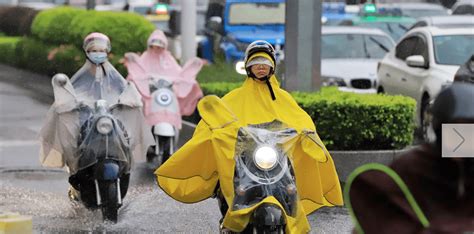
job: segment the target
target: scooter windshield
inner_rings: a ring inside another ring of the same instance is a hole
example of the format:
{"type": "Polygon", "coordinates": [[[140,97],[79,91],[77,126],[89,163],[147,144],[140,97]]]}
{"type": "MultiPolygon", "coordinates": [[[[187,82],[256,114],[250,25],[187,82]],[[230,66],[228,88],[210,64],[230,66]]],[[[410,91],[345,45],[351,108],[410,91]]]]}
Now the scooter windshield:
{"type": "Polygon", "coordinates": [[[126,166],[123,169],[127,172],[130,170],[131,158],[129,136],[123,124],[107,111],[93,111],[84,107],[80,114],[91,113],[88,119],[81,123],[80,137],[79,137],[77,157],[79,157],[78,162],[78,170],[80,170],[90,166],[96,163],[100,160],[113,160],[123,162],[119,164],[126,166]]]}
{"type": "Polygon", "coordinates": [[[287,215],[295,216],[297,207],[297,192],[293,169],[290,154],[296,142],[298,135],[296,130],[291,128],[287,128],[284,124],[278,121],[274,121],[270,123],[255,125],[250,125],[239,129],[238,138],[236,145],[235,156],[236,165],[234,175],[234,188],[235,194],[233,204],[233,210],[238,210],[250,207],[260,202],[267,197],[271,196],[275,197],[284,208],[287,215]]]}

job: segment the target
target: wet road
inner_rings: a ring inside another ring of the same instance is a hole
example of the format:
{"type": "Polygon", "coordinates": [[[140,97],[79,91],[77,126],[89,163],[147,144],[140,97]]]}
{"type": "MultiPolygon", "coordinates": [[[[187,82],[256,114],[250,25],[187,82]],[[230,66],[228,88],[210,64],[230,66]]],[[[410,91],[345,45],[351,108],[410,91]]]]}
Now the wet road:
{"type": "MultiPolygon", "coordinates": [[[[39,147],[37,137],[44,118],[48,110],[50,98],[45,97],[44,93],[48,93],[49,82],[43,77],[17,70],[0,64],[0,211],[7,211],[16,212],[33,217],[33,228],[35,232],[77,232],[104,231],[142,233],[158,232],[175,233],[218,233],[218,222],[220,218],[217,203],[213,198],[196,204],[183,204],[175,201],[166,195],[156,186],[152,171],[143,164],[137,165],[132,171],[132,179],[128,193],[124,200],[124,205],[119,211],[119,220],[117,224],[103,224],[100,212],[87,210],[80,204],[71,202],[66,194],[68,186],[67,179],[67,173],[61,169],[46,169],[41,167],[38,160],[39,147]],[[25,88],[23,84],[11,80],[21,76],[30,79],[43,79],[40,86],[25,88]],[[42,85],[46,88],[37,88],[42,85]]],[[[309,217],[314,233],[346,233],[350,232],[352,225],[345,209],[339,208],[324,208],[309,217]]]]}

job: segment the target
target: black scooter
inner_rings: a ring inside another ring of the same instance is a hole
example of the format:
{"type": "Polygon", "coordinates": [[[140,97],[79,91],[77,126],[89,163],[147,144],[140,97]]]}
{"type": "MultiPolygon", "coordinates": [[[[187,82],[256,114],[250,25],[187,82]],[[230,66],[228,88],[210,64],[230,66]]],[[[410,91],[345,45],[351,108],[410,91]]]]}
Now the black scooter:
{"type": "Polygon", "coordinates": [[[88,208],[93,209],[102,209],[103,219],[108,221],[117,222],[118,210],[122,204],[122,200],[127,193],[130,177],[131,154],[130,149],[129,138],[123,124],[113,115],[111,110],[117,106],[109,107],[104,99],[95,101],[95,109],[85,106],[79,107],[81,125],[80,136],[78,142],[79,171],[69,177],[69,182],[76,191],[77,198],[88,208]]]}

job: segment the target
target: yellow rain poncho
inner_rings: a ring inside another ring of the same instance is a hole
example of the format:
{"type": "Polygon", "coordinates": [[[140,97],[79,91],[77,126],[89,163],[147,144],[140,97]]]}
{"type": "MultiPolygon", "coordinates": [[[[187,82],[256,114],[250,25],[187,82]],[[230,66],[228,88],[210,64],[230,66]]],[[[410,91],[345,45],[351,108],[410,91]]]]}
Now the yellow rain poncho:
{"type": "Polygon", "coordinates": [[[291,159],[294,169],[298,194],[300,201],[298,205],[297,213],[294,217],[286,216],[288,233],[301,233],[310,231],[310,226],[305,216],[323,206],[343,205],[340,185],[333,161],[315,131],[315,126],[309,115],[299,107],[290,94],[280,88],[275,76],[271,76],[270,80],[276,99],[272,101],[267,84],[248,77],[242,87],[233,90],[221,99],[206,97],[199,104],[199,110],[203,119],[198,125],[192,138],[181,148],[163,165],[155,171],[159,186],[169,195],[179,201],[186,203],[198,202],[213,196],[218,181],[225,198],[230,207],[224,219],[224,226],[234,231],[242,231],[246,226],[253,210],[261,203],[272,203],[282,207],[274,197],[268,197],[261,202],[249,208],[234,211],[231,206],[234,196],[233,182],[235,163],[234,156],[235,152],[237,135],[239,128],[252,124],[268,123],[277,120],[296,130],[299,136],[293,150],[291,159]]]}

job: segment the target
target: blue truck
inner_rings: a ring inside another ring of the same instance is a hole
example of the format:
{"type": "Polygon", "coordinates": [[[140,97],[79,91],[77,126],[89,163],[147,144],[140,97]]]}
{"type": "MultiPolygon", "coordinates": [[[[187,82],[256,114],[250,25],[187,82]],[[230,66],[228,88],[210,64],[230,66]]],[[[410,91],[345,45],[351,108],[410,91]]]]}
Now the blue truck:
{"type": "MultiPolygon", "coordinates": [[[[285,31],[284,25],[285,23],[285,0],[226,0],[219,12],[214,11],[214,16],[210,15],[207,24],[208,33],[206,39],[200,42],[200,56],[210,61],[214,61],[214,48],[217,48],[223,52],[226,62],[233,63],[243,60],[244,56],[245,50],[250,43],[256,40],[265,40],[272,44],[275,48],[279,59],[283,59],[283,48],[285,41],[284,37],[285,31]]],[[[213,11],[212,6],[209,6],[208,11],[213,11]]]]}

